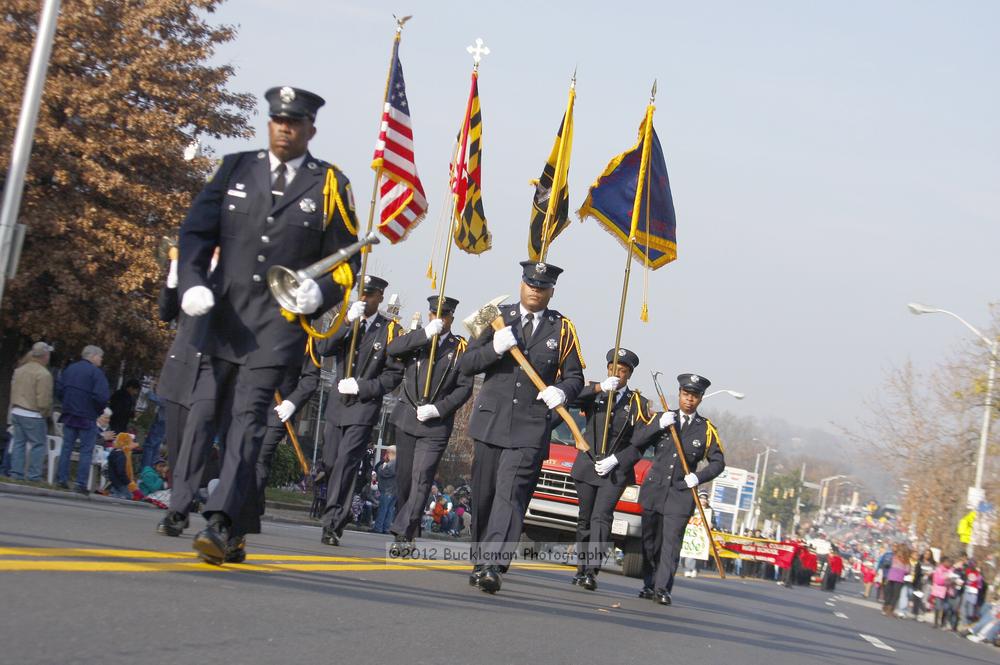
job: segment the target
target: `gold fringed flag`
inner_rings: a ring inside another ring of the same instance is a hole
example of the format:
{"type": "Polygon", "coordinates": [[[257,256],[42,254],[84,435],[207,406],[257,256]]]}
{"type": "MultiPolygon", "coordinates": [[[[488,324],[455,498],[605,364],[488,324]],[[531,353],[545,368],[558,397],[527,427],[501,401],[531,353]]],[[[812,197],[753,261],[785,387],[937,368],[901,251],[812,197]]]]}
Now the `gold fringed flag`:
{"type": "Polygon", "coordinates": [[[482,121],[478,88],[478,73],[474,70],[467,109],[460,137],[460,149],[456,159],[452,166],[452,180],[454,184],[456,224],[454,234],[454,240],[457,247],[471,254],[479,254],[490,249],[492,240],[491,235],[488,229],[483,206],[481,188],[482,121]]]}
{"type": "Polygon", "coordinates": [[[549,157],[538,180],[532,182],[535,186],[528,242],[528,254],[531,261],[544,261],[551,243],[569,225],[569,214],[568,176],[573,136],[573,109],[575,97],[575,77],[569,93],[569,101],[549,157]]]}
{"type": "Polygon", "coordinates": [[[592,216],[610,233],[630,249],[632,255],[636,260],[654,270],[676,259],[676,219],[664,156],[655,131],[651,125],[651,119],[647,117],[640,125],[638,142],[627,151],[613,158],[589,190],[587,198],[578,213],[581,221],[592,216]],[[640,198],[637,219],[632,219],[637,190],[640,198]],[[648,164],[642,163],[643,152],[647,154],[648,164]],[[644,176],[642,186],[638,185],[640,175],[644,176]],[[648,150],[644,151],[644,144],[649,141],[648,150]],[[630,234],[635,239],[630,242],[630,234]]]}

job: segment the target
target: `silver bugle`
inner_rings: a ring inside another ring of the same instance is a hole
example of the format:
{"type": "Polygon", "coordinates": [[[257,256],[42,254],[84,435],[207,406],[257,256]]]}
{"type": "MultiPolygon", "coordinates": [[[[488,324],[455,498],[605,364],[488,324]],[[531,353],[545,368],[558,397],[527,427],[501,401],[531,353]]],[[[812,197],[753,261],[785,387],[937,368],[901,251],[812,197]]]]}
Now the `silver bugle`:
{"type": "Polygon", "coordinates": [[[315,279],[329,272],[338,265],[346,261],[359,252],[366,246],[377,244],[381,241],[373,230],[365,237],[347,247],[341,249],[336,252],[305,268],[298,270],[294,270],[281,266],[273,266],[268,270],[266,275],[268,287],[274,297],[282,308],[294,314],[305,314],[296,305],[296,293],[302,282],[308,279],[315,279]]]}

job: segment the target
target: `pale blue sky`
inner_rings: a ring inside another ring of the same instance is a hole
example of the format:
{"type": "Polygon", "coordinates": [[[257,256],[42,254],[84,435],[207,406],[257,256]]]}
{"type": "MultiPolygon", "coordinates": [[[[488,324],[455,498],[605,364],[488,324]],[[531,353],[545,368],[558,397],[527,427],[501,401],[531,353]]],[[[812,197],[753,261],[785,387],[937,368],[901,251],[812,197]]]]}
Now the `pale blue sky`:
{"type": "MultiPolygon", "coordinates": [[[[651,274],[650,323],[639,323],[641,271],[635,271],[622,342],[642,357],[635,385],[651,393],[648,370],[701,372],[718,386],[748,393],[743,403],[719,396],[713,407],[831,429],[830,422],[850,425],[889,367],[911,357],[929,366],[968,337],[963,328],[943,316],[914,318],[904,306],[913,299],[954,310],[980,326],[988,323],[987,303],[997,300],[1000,193],[1000,143],[997,75],[1000,5],[990,2],[459,3],[232,0],[214,18],[239,26],[239,37],[217,55],[238,68],[231,88],[260,95],[273,84],[302,86],[326,97],[311,152],[342,167],[353,182],[363,223],[372,186],[371,161],[394,25],[391,13],[415,14],[404,33],[401,53],[415,128],[417,164],[431,203],[431,214],[403,245],[378,247],[372,263],[404,301],[407,318],[431,291],[423,273],[446,195],[449,153],[464,110],[471,61],[464,48],[480,36],[492,50],[481,68],[480,90],[484,121],[483,196],[495,248],[480,258],[454,252],[448,292],[461,300],[460,315],[500,293],[516,293],[526,240],[533,179],[539,175],[564,108],[569,76],[579,66],[575,140],[570,178],[572,211],[611,156],[632,145],[653,78],[660,80],[655,122],[667,159],[676,207],[679,260],[651,274]]],[[[625,251],[592,221],[574,224],[554,244],[548,260],[566,269],[552,305],[577,321],[591,377],[603,374],[604,354],[613,343],[625,251]]],[[[256,141],[209,143],[219,153],[266,145],[265,114],[256,114],[256,141]]]]}

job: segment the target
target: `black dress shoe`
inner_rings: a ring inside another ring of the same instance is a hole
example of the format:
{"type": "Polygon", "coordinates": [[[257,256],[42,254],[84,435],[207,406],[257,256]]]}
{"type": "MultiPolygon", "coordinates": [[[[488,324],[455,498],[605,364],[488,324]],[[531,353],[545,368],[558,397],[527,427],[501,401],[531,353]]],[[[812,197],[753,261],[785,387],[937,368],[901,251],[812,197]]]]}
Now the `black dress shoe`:
{"type": "Polygon", "coordinates": [[[672,603],[671,598],[669,592],[663,591],[657,591],[655,595],[654,601],[659,604],[664,605],[671,605],[672,603]]]}
{"type": "Polygon", "coordinates": [[[469,584],[474,587],[478,587],[482,578],[485,573],[485,566],[481,564],[474,565],[473,571],[469,577],[469,584]]]}
{"type": "Polygon", "coordinates": [[[324,526],[322,534],[321,541],[324,544],[332,546],[338,546],[340,543],[340,538],[336,531],[333,528],[324,526]]]}
{"type": "Polygon", "coordinates": [[[490,594],[495,594],[500,590],[502,583],[502,576],[499,567],[493,566],[486,569],[481,577],[478,585],[481,590],[490,594]]]}
{"type": "Polygon", "coordinates": [[[586,576],[584,573],[576,573],[571,580],[571,584],[576,585],[581,585],[583,582],[586,576]]]}
{"type": "Polygon", "coordinates": [[[639,599],[654,599],[654,589],[650,587],[643,587],[640,591],[638,595],[639,599]]]}
{"type": "Polygon", "coordinates": [[[224,560],[225,563],[240,564],[246,560],[246,554],[245,547],[246,543],[245,536],[233,536],[228,540],[224,560]]]}
{"type": "Polygon", "coordinates": [[[205,528],[194,537],[193,547],[203,561],[213,565],[220,565],[225,561],[229,539],[228,528],[223,521],[212,519],[205,528]]]}
{"type": "Polygon", "coordinates": [[[175,512],[169,512],[161,519],[156,528],[156,532],[162,535],[173,537],[180,536],[189,525],[189,521],[187,517],[175,512]]]}
{"type": "Polygon", "coordinates": [[[595,591],[597,588],[597,583],[595,575],[592,573],[587,573],[580,585],[582,587],[590,591],[595,591]]]}

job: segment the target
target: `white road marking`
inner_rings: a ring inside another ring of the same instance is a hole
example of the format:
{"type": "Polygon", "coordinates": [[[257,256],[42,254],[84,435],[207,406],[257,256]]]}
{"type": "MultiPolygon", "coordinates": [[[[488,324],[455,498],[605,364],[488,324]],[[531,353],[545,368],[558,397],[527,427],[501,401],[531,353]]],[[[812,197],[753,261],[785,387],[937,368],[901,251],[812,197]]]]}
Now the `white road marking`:
{"type": "Polygon", "coordinates": [[[837,611],[838,612],[834,612],[834,616],[835,616],[842,619],[848,619],[847,615],[841,612],[837,611]]]}
{"type": "Polygon", "coordinates": [[[825,603],[826,605],[831,607],[835,606],[835,603],[831,601],[826,601],[825,603]]]}
{"type": "Polygon", "coordinates": [[[859,633],[859,636],[866,641],[870,643],[874,647],[892,652],[896,651],[894,648],[886,644],[878,638],[873,636],[868,635],[859,633]]]}

